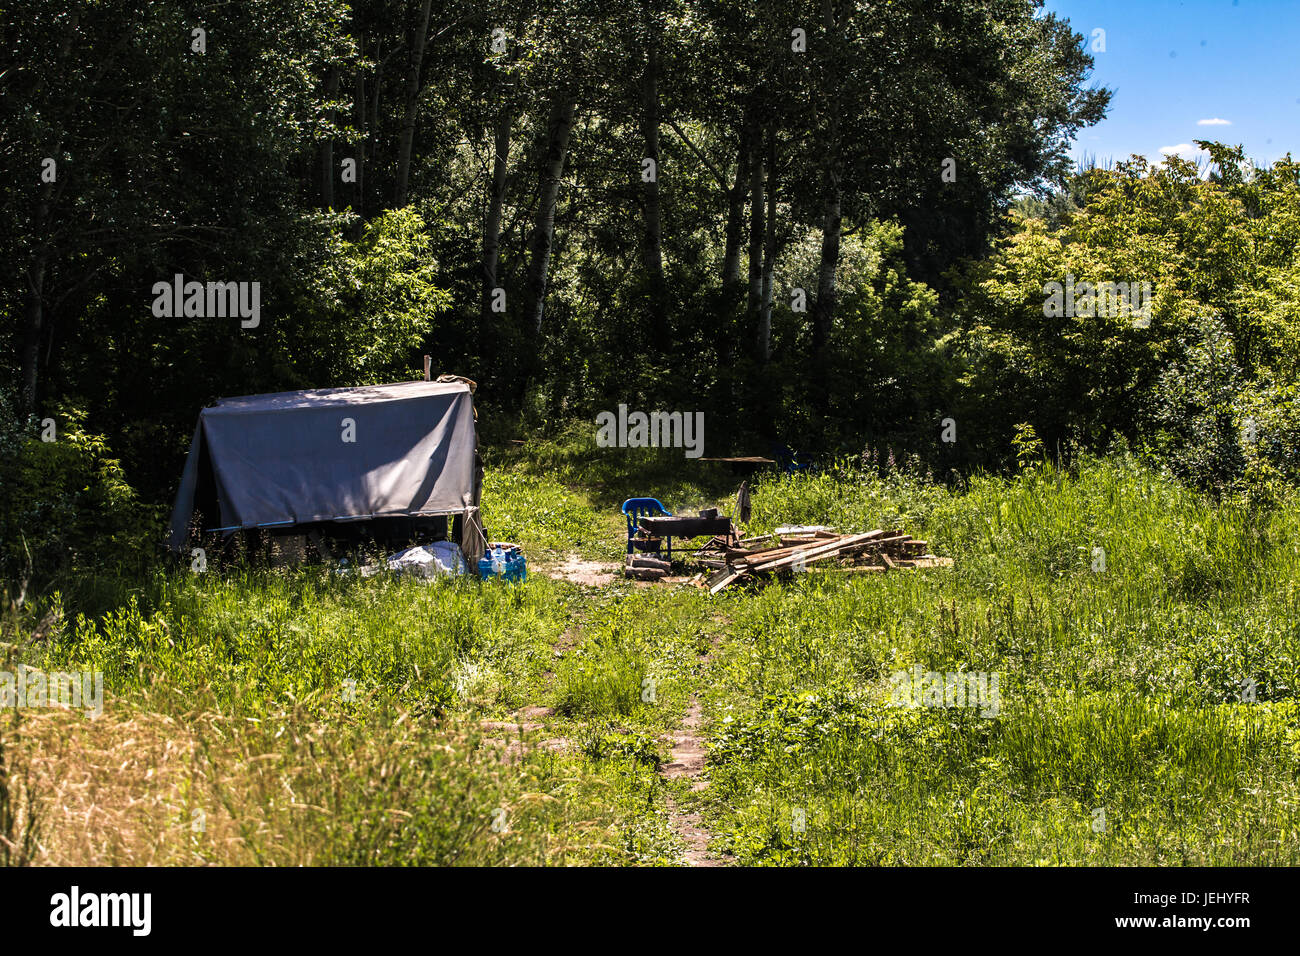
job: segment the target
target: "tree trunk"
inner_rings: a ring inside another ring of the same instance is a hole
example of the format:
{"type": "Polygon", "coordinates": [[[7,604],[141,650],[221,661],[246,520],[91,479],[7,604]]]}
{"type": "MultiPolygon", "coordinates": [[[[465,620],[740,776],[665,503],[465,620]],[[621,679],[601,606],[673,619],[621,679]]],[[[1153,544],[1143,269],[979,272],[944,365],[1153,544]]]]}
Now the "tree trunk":
{"type": "Polygon", "coordinates": [[[642,129],[645,157],[653,161],[654,176],[645,184],[645,233],[643,251],[643,264],[650,282],[653,314],[656,329],[662,332],[666,321],[664,297],[664,282],[661,237],[661,208],[658,178],[659,172],[659,106],[657,80],[658,66],[657,45],[652,37],[647,53],[643,84],[642,129]]]}
{"type": "Polygon", "coordinates": [[[23,412],[34,413],[36,406],[39,356],[44,322],[44,292],[47,250],[45,238],[42,234],[45,214],[36,217],[41,230],[37,235],[39,245],[38,250],[28,270],[28,287],[25,306],[24,333],[21,357],[21,401],[23,412]]]}
{"type": "MultiPolygon", "coordinates": [[[[837,298],[836,278],[841,237],[842,213],[842,177],[839,159],[839,114],[833,91],[830,96],[826,142],[822,151],[823,203],[822,225],[823,235],[819,264],[817,297],[812,316],[811,343],[815,380],[820,373],[824,362],[824,350],[828,340],[837,298]]],[[[836,27],[832,0],[823,0],[823,23],[828,37],[835,36],[836,27]]]]}
{"type": "MultiPolygon", "coordinates": [[[[319,191],[323,208],[331,210],[334,208],[334,180],[336,173],[334,169],[334,160],[333,137],[329,136],[320,146],[319,191]]],[[[326,100],[333,102],[337,97],[341,78],[341,69],[335,65],[328,72],[325,85],[326,100]]],[[[332,124],[337,121],[337,110],[331,108],[329,113],[332,124]]]]}
{"type": "Polygon", "coordinates": [[[51,249],[51,237],[47,235],[53,188],[52,184],[43,184],[34,216],[32,233],[36,246],[27,274],[28,286],[25,297],[23,335],[20,359],[21,405],[23,410],[30,413],[35,411],[39,378],[40,350],[45,321],[44,298],[49,253],[51,249]]]}
{"type": "Polygon", "coordinates": [[[758,129],[751,139],[750,186],[750,225],[748,251],[748,284],[747,313],[750,335],[757,330],[760,319],[762,296],[762,276],[765,204],[764,193],[764,172],[762,130],[758,129]]]}
{"type": "MultiPolygon", "coordinates": [[[[380,110],[380,101],[382,90],[382,78],[385,62],[379,55],[381,47],[377,44],[376,51],[377,64],[372,84],[373,90],[371,97],[370,119],[368,124],[367,137],[371,144],[370,154],[378,156],[380,152],[378,142],[382,128],[380,110]]],[[[382,200],[379,207],[382,211],[382,200]]]]}
{"type": "Polygon", "coordinates": [[[503,106],[497,118],[494,128],[494,151],[492,183],[488,211],[484,226],[482,259],[483,289],[481,308],[481,329],[490,327],[491,301],[494,291],[498,286],[498,269],[500,250],[501,222],[509,165],[509,155],[513,118],[511,111],[503,106]]]}
{"type": "Polygon", "coordinates": [[[812,347],[815,356],[819,356],[828,340],[837,298],[837,268],[841,236],[841,192],[839,172],[833,165],[828,163],[825,172],[825,196],[823,204],[822,224],[823,232],[819,264],[817,298],[813,311],[812,334],[812,347]]]}
{"type": "MultiPolygon", "coordinates": [[[[33,218],[32,235],[36,248],[27,270],[28,286],[25,299],[22,342],[20,356],[20,407],[29,414],[35,411],[39,380],[40,349],[45,323],[44,297],[49,256],[53,247],[53,239],[48,233],[52,206],[56,203],[67,181],[66,177],[59,180],[57,187],[49,183],[43,183],[33,218]]],[[[80,23],[80,10],[74,10],[64,31],[64,36],[52,75],[57,75],[58,69],[66,63],[80,23]]],[[[61,136],[51,155],[61,159],[63,140],[61,136]]]]}
{"type": "Polygon", "coordinates": [[[750,155],[749,134],[749,121],[747,117],[743,121],[737,160],[736,178],[728,199],[728,212],[725,237],[725,251],[722,274],[723,290],[729,292],[738,287],[740,280],[739,258],[742,242],[744,219],[744,208],[749,176],[750,155]]]}
{"type": "Polygon", "coordinates": [[[528,278],[528,291],[529,297],[528,324],[534,334],[541,333],[550,261],[553,243],[556,207],[560,182],[566,158],[576,107],[575,99],[569,92],[558,94],[553,104],[549,126],[547,150],[540,172],[539,199],[536,222],[530,244],[531,250],[528,278]]]}
{"type": "Polygon", "coordinates": [[[431,0],[423,0],[422,10],[419,15],[408,70],[403,124],[400,136],[397,175],[394,193],[394,206],[400,208],[406,205],[408,189],[410,167],[420,86],[420,77],[426,42],[431,9],[431,0]]]}
{"type": "Polygon", "coordinates": [[[714,405],[722,410],[723,434],[729,433],[736,404],[736,383],[733,365],[736,354],[736,331],[731,316],[742,295],[740,256],[744,241],[745,205],[749,190],[751,155],[751,111],[746,107],[741,121],[734,182],[727,198],[728,202],[720,311],[721,320],[716,327],[715,344],[718,368],[714,405]]]}
{"type": "MultiPolygon", "coordinates": [[[[353,186],[353,212],[358,216],[352,230],[354,241],[360,238],[363,225],[364,174],[366,161],[366,85],[364,69],[358,65],[355,81],[354,100],[354,123],[357,134],[357,142],[355,160],[355,180],[353,186]]],[[[364,35],[358,48],[364,51],[364,35]]]]}
{"type": "Polygon", "coordinates": [[[767,210],[763,251],[761,299],[757,351],[757,358],[761,364],[766,364],[771,358],[771,339],[774,267],[776,254],[776,198],[777,194],[776,167],[776,137],[774,128],[769,128],[767,147],[767,210]]]}

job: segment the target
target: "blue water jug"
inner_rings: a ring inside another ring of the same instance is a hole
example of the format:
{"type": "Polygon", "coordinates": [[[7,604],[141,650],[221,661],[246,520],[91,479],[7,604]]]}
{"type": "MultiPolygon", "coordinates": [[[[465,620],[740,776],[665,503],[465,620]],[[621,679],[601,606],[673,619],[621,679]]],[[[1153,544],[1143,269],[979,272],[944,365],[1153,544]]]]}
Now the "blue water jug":
{"type": "Polygon", "coordinates": [[[490,546],[478,562],[478,569],[480,577],[485,580],[491,577],[498,577],[506,581],[523,581],[526,577],[526,562],[521,550],[516,546],[508,547],[490,546]]]}
{"type": "Polygon", "coordinates": [[[512,549],[507,564],[506,579],[512,581],[523,581],[526,577],[526,563],[523,554],[517,549],[512,549]]]}

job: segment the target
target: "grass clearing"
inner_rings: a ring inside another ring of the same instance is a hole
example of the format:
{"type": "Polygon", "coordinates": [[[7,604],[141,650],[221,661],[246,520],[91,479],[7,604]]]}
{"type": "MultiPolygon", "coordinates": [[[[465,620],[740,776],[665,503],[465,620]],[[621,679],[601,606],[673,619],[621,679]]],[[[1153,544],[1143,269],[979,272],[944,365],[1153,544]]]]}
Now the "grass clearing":
{"type": "MultiPolygon", "coordinates": [[[[960,494],[905,473],[882,477],[847,466],[757,482],[750,533],[814,520],[850,530],[900,526],[956,561],[954,568],[864,576],[810,570],[754,591],[735,589],[713,598],[687,586],[577,585],[534,572],[523,585],[361,579],[310,568],[281,572],[222,569],[138,581],[107,614],[68,612],[39,638],[7,629],[7,667],[104,671],[106,714],[94,720],[63,710],[0,712],[6,839],[36,834],[35,862],[281,864],[675,864],[684,857],[666,803],[700,814],[718,852],[741,864],[1292,864],[1300,862],[1300,605],[1300,518],[1293,507],[1266,511],[1207,500],[1126,459],[1090,460],[1073,472],[1033,465],[1012,478],[977,478],[960,494]],[[997,675],[997,712],[971,707],[897,706],[891,697],[898,673],[997,675]],[[693,695],[704,708],[708,787],[697,791],[655,773],[693,695]]],[[[624,529],[615,504],[632,476],[561,447],[531,460],[527,448],[489,473],[483,508],[495,536],[519,541],[533,558],[573,553],[618,558],[624,529]]],[[[637,491],[729,510],[730,487],[649,481],[637,491]]]]}

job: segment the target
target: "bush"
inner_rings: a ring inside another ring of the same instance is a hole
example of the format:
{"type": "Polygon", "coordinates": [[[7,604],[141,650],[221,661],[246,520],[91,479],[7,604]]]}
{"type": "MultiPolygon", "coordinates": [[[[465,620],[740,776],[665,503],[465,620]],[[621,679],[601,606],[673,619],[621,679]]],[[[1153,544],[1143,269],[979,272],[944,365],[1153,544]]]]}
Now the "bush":
{"type": "Polygon", "coordinates": [[[0,400],[0,484],[6,492],[0,502],[0,574],[7,583],[34,581],[43,584],[76,573],[140,573],[151,563],[161,531],[164,507],[141,505],[104,437],[85,430],[83,412],[67,408],[42,421],[16,414],[11,403],[0,400]]]}
{"type": "Polygon", "coordinates": [[[1201,319],[1181,347],[1181,357],[1160,376],[1151,404],[1148,451],[1179,479],[1198,488],[1222,494],[1241,491],[1268,499],[1277,498],[1285,484],[1300,481],[1300,413],[1294,384],[1278,386],[1268,381],[1250,383],[1234,359],[1234,341],[1218,317],[1201,319]]]}

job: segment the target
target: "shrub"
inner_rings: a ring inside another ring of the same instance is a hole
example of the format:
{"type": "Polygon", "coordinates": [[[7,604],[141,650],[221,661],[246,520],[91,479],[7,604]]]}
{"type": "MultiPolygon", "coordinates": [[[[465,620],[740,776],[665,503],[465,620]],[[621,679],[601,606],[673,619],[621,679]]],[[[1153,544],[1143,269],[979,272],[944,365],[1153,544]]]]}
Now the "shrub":
{"type": "Polygon", "coordinates": [[[0,501],[0,574],[6,582],[48,582],[75,572],[140,572],[150,563],[159,537],[164,508],[141,504],[104,437],[90,432],[83,427],[84,412],[65,408],[52,417],[53,425],[16,414],[9,402],[0,401],[0,485],[6,489],[0,501]],[[42,434],[52,435],[53,440],[43,440],[42,434]]]}

